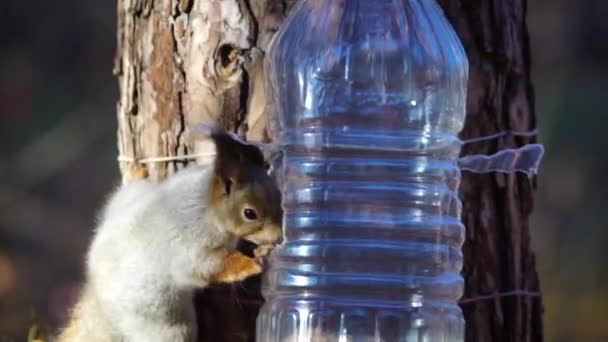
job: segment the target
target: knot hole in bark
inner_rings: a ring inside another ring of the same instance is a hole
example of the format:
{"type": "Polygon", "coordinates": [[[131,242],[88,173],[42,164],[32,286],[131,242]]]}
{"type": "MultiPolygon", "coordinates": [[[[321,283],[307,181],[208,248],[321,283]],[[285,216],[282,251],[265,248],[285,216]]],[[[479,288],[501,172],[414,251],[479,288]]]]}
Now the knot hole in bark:
{"type": "Polygon", "coordinates": [[[241,50],[233,44],[222,44],[218,49],[216,55],[216,63],[218,63],[218,74],[222,77],[226,78],[231,76],[237,71],[240,66],[242,61],[241,50]]]}

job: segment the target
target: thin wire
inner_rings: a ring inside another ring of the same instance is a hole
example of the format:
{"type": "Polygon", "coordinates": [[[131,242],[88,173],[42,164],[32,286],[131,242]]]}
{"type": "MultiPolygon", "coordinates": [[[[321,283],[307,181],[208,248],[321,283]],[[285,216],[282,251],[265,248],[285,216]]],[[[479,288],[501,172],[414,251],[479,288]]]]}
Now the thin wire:
{"type": "Polygon", "coordinates": [[[120,156],[117,158],[119,162],[126,162],[137,163],[141,164],[148,163],[164,162],[173,161],[179,161],[190,160],[200,158],[210,158],[215,156],[215,153],[202,153],[198,154],[191,154],[175,156],[151,157],[141,159],[131,158],[133,157],[120,156]]]}
{"type": "Polygon", "coordinates": [[[502,137],[512,135],[510,136],[515,136],[530,137],[537,136],[539,133],[538,129],[535,129],[531,131],[503,131],[490,135],[463,140],[463,144],[467,144],[496,139],[502,137]]]}
{"type": "MultiPolygon", "coordinates": [[[[206,157],[210,158],[216,155],[214,153],[204,153],[200,154],[194,154],[175,156],[167,156],[151,157],[139,159],[123,156],[118,157],[118,162],[128,162],[141,164],[150,163],[190,160],[200,158],[206,157]]],[[[538,128],[531,131],[504,131],[485,136],[463,140],[463,144],[467,144],[490,140],[510,135],[514,136],[531,137],[538,135],[538,128]]],[[[246,142],[242,140],[235,134],[230,132],[229,135],[241,142],[257,146],[257,147],[262,148],[268,144],[250,141],[246,142]]]]}
{"type": "Polygon", "coordinates": [[[520,297],[540,297],[542,293],[538,292],[533,292],[525,290],[512,290],[514,291],[492,293],[494,294],[483,295],[467,298],[462,299],[457,302],[460,304],[468,304],[487,300],[513,296],[520,297]]]}
{"type": "MultiPolygon", "coordinates": [[[[482,295],[468,298],[464,298],[458,301],[458,304],[469,304],[494,299],[506,297],[526,297],[530,298],[542,296],[540,292],[535,292],[524,290],[512,290],[514,291],[503,292],[499,292],[491,294],[486,295],[482,295]]],[[[238,298],[238,302],[244,304],[259,306],[264,304],[264,300],[254,299],[244,299],[238,298]]]]}

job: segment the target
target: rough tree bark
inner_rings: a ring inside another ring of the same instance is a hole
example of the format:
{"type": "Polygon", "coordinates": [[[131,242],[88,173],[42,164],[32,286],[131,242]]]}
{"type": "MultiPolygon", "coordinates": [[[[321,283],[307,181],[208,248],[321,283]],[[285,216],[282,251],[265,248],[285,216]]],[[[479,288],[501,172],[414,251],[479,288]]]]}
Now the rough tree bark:
{"type": "MultiPolygon", "coordinates": [[[[114,71],[120,86],[120,98],[118,102],[118,146],[120,155],[134,159],[161,156],[172,156],[197,152],[184,135],[187,126],[199,122],[219,124],[249,139],[258,140],[265,139],[264,124],[263,54],[272,36],[296,0],[118,0],[118,44],[114,71]]],[[[486,135],[502,130],[529,130],[535,127],[528,38],[525,22],[526,0],[439,0],[465,46],[470,64],[468,117],[462,138],[486,135]]],[[[534,258],[531,251],[528,219],[532,210],[534,186],[526,176],[497,174],[475,175],[464,173],[461,188],[464,222],[467,228],[467,240],[464,247],[465,298],[516,290],[540,291],[534,258]]],[[[462,304],[467,324],[467,341],[542,341],[541,297],[507,296],[462,304]]],[[[208,289],[196,297],[201,341],[253,341],[257,305],[251,303],[260,300],[258,277],[240,285],[208,289]]],[[[497,140],[467,146],[462,153],[492,153],[500,149],[532,142],[533,138],[505,137],[497,140]]],[[[146,172],[151,179],[161,179],[183,166],[185,162],[146,164],[146,172]]],[[[130,180],[133,162],[120,162],[124,183],[130,180]]]]}
{"type": "MultiPolygon", "coordinates": [[[[470,75],[467,104],[467,121],[461,136],[467,138],[487,135],[503,130],[526,131],[536,128],[533,93],[530,77],[530,49],[526,22],[526,0],[439,0],[442,6],[464,45],[470,64],[470,75]]],[[[463,219],[467,232],[464,253],[465,298],[521,290],[540,292],[534,257],[530,247],[529,220],[533,207],[534,183],[524,175],[487,174],[483,175],[464,173],[460,193],[463,204],[463,219]]],[[[542,297],[506,296],[462,305],[465,315],[467,341],[542,341],[542,297]]],[[[498,150],[534,142],[536,138],[506,137],[497,140],[466,146],[462,154],[481,153],[493,153],[498,150]]]]}

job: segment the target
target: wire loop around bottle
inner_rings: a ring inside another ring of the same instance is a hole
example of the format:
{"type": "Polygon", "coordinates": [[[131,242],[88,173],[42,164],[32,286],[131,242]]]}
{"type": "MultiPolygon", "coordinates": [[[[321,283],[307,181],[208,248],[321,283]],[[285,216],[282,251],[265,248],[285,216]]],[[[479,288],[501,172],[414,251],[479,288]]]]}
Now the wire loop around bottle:
{"type": "Polygon", "coordinates": [[[535,129],[531,131],[519,131],[507,130],[485,136],[478,137],[462,140],[463,144],[469,144],[474,143],[491,140],[506,136],[532,137],[537,136],[539,132],[538,129],[535,129]]]}
{"type": "Polygon", "coordinates": [[[461,170],[477,173],[484,173],[495,172],[508,173],[521,172],[526,174],[530,177],[537,174],[540,163],[544,154],[544,146],[541,144],[526,144],[519,148],[511,149],[505,149],[491,155],[476,154],[464,156],[458,159],[458,164],[461,170]]]}
{"type": "MultiPolygon", "coordinates": [[[[458,164],[462,171],[466,171],[476,173],[488,173],[492,172],[511,173],[520,172],[524,173],[530,177],[538,173],[538,169],[544,153],[544,146],[541,144],[527,144],[517,148],[501,150],[494,154],[490,155],[478,154],[463,156],[458,159],[458,164]]],[[[199,161],[208,159],[210,162],[215,154],[211,153],[188,154],[184,155],[170,156],[148,157],[140,159],[124,156],[118,156],[118,162],[128,162],[141,164],[161,162],[184,161],[198,159],[199,161]]],[[[530,137],[538,135],[538,129],[530,131],[502,131],[490,135],[463,140],[462,144],[470,144],[499,138],[510,135],[515,136],[530,137]]],[[[234,138],[246,144],[250,144],[258,147],[270,155],[274,154],[276,151],[276,145],[253,141],[244,141],[237,134],[227,132],[234,138]]],[[[190,130],[196,134],[206,136],[216,129],[213,125],[199,124],[191,127],[190,130]]]]}
{"type": "MultiPolygon", "coordinates": [[[[490,300],[495,300],[507,297],[534,298],[541,297],[542,295],[539,291],[517,290],[511,290],[513,291],[498,292],[490,293],[492,294],[479,295],[463,298],[458,300],[458,304],[463,305],[467,305],[490,300]]],[[[237,302],[240,304],[243,304],[255,306],[262,306],[264,303],[264,301],[260,299],[249,299],[237,298],[237,302]]]]}

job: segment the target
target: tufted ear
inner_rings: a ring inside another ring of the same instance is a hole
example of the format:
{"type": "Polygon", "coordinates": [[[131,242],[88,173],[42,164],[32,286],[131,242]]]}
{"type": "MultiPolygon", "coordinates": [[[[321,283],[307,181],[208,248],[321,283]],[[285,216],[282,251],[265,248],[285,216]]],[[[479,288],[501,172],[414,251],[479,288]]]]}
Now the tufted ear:
{"type": "Polygon", "coordinates": [[[215,171],[216,176],[222,181],[226,194],[230,194],[235,184],[240,182],[247,168],[256,167],[264,168],[264,158],[260,149],[252,145],[245,144],[226,132],[217,130],[210,134],[216,148],[215,171]]]}

